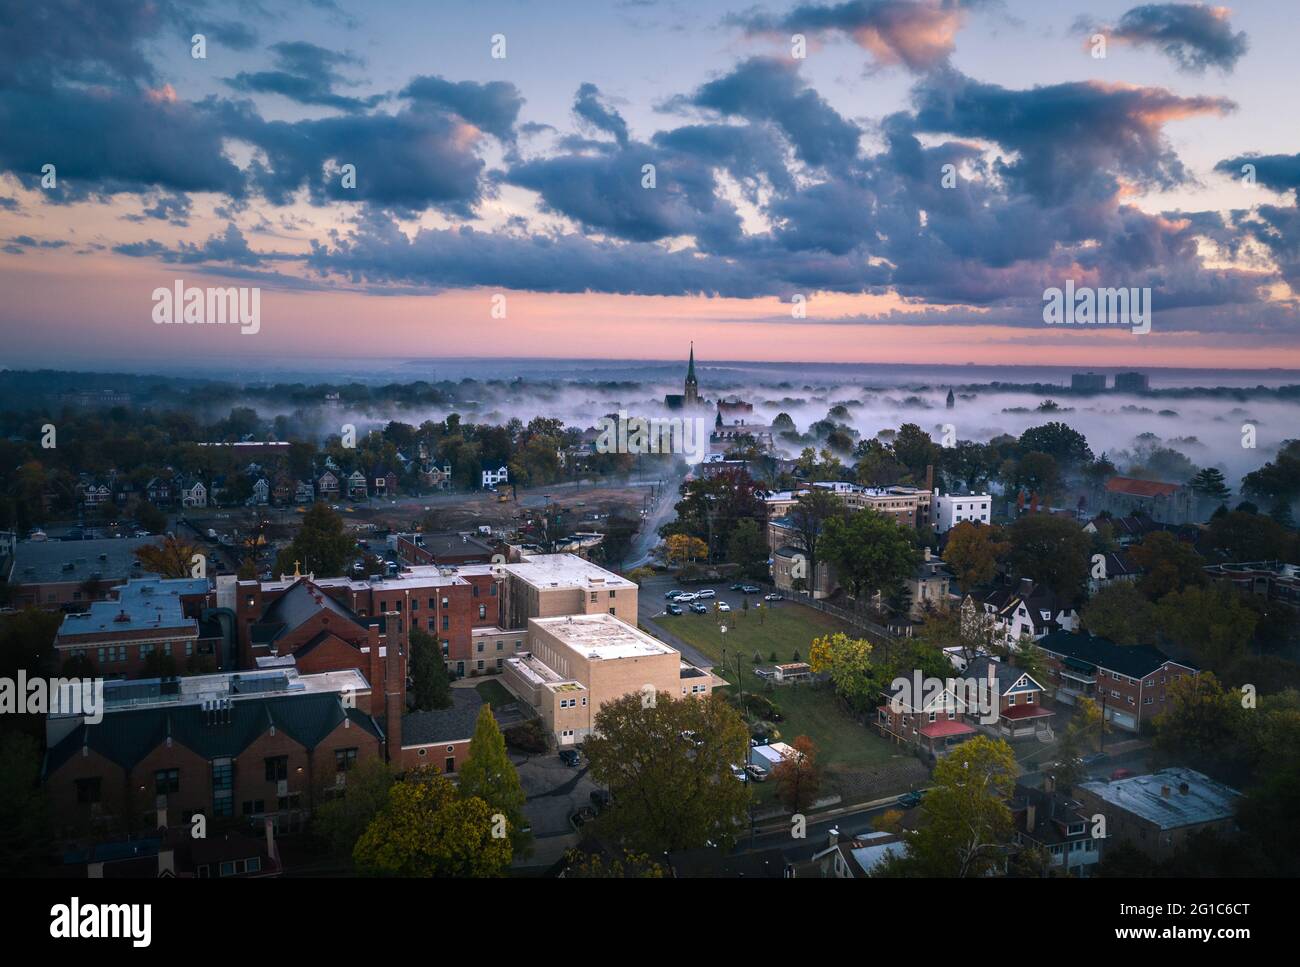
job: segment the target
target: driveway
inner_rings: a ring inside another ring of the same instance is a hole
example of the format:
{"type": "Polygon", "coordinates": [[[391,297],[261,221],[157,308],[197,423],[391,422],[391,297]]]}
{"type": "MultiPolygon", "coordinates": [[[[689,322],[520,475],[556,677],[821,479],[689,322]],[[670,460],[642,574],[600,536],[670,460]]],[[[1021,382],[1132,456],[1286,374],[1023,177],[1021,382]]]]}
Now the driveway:
{"type": "Polygon", "coordinates": [[[578,808],[591,805],[590,794],[598,788],[588,775],[585,761],[578,769],[564,765],[555,753],[528,756],[511,752],[511,760],[515,765],[527,800],[523,810],[532,827],[534,837],[538,840],[575,833],[569,817],[578,808]]]}

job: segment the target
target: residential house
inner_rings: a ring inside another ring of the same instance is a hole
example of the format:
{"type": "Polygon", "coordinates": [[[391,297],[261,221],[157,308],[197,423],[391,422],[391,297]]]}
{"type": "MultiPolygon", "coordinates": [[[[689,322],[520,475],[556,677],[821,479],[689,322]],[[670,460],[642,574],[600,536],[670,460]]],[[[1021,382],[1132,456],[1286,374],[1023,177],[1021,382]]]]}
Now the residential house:
{"type": "Polygon", "coordinates": [[[823,878],[868,878],[890,858],[899,858],[905,854],[906,849],[900,836],[892,833],[876,831],[857,835],[851,839],[842,839],[838,829],[832,829],[829,834],[829,846],[813,855],[812,860],[818,867],[823,878]]]}
{"type": "Polygon", "coordinates": [[[338,476],[330,470],[326,470],[317,479],[317,485],[321,499],[325,501],[331,501],[337,498],[340,492],[340,485],[338,476]]]}
{"type": "Polygon", "coordinates": [[[1089,594],[1095,594],[1103,587],[1114,582],[1134,583],[1146,572],[1134,560],[1127,550],[1123,549],[1101,555],[1101,560],[1093,559],[1088,582],[1089,594]]]}
{"type": "Polygon", "coordinates": [[[1016,585],[997,589],[985,596],[982,603],[986,614],[992,618],[1001,643],[1014,648],[1025,637],[1036,640],[1058,629],[1072,630],[1077,626],[1078,616],[1073,607],[1063,602],[1056,593],[1046,586],[1036,585],[1031,579],[1023,579],[1016,585]]]}
{"type": "Polygon", "coordinates": [[[264,506],[270,503],[271,486],[268,480],[264,477],[260,477],[252,484],[252,494],[247,503],[252,506],[264,506]]]}
{"type": "Polygon", "coordinates": [[[927,546],[923,551],[923,559],[905,580],[910,602],[909,616],[914,620],[921,621],[928,612],[947,610],[951,603],[950,590],[954,575],[940,558],[932,556],[927,546]]]}
{"type": "Polygon", "coordinates": [[[145,487],[145,494],[148,502],[157,506],[169,505],[174,499],[173,483],[170,477],[162,476],[155,476],[148,481],[145,487]]]}
{"type": "Polygon", "coordinates": [[[392,470],[381,466],[376,466],[371,469],[370,478],[374,495],[378,497],[393,496],[398,492],[398,477],[392,470]]]}
{"type": "Polygon", "coordinates": [[[1045,777],[1041,789],[1018,784],[1008,805],[1012,815],[1014,829],[1013,842],[1020,848],[1035,847],[1042,849],[1049,857],[1051,869],[1077,876],[1086,876],[1100,860],[1102,839],[1094,834],[1096,830],[1090,814],[1079,800],[1066,795],[1056,789],[1055,778],[1049,775],[1045,777]]]}
{"type": "Polygon", "coordinates": [[[933,756],[943,755],[952,747],[976,735],[977,728],[965,719],[971,708],[969,690],[962,688],[963,694],[957,694],[955,681],[944,681],[942,690],[932,689],[927,692],[923,682],[883,693],[884,702],[878,707],[875,725],[881,735],[899,744],[919,745],[933,756]]]}
{"type": "Polygon", "coordinates": [[[106,503],[112,499],[112,491],[108,484],[88,478],[84,476],[77,486],[82,501],[85,507],[90,508],[106,503]]]}
{"type": "Polygon", "coordinates": [[[368,494],[367,478],[359,469],[347,476],[346,480],[347,488],[347,494],[350,498],[359,499],[367,498],[368,494]]]}
{"type": "Polygon", "coordinates": [[[1186,675],[1196,675],[1199,670],[1187,663],[1174,660],[1150,645],[1119,645],[1107,638],[1059,629],[1036,642],[1046,655],[1049,681],[1054,688],[1056,702],[1075,704],[1082,698],[1091,698],[1100,705],[1106,720],[1126,731],[1137,732],[1143,722],[1163,712],[1167,708],[1168,685],[1186,675]]]}
{"type": "Polygon", "coordinates": [[[187,508],[204,508],[208,506],[209,496],[208,489],[201,480],[194,478],[188,478],[181,481],[180,488],[181,506],[187,508]]]}
{"type": "Polygon", "coordinates": [[[313,502],[315,498],[315,489],[310,480],[299,480],[296,484],[293,495],[293,502],[296,504],[309,504],[313,502]]]}
{"type": "Polygon", "coordinates": [[[440,466],[431,462],[422,465],[419,474],[420,485],[426,489],[447,490],[452,486],[452,468],[450,462],[445,462],[440,466]]]}
{"type": "Polygon", "coordinates": [[[497,467],[493,467],[489,465],[483,465],[481,469],[481,487],[486,488],[495,487],[504,483],[508,483],[508,467],[504,465],[497,467]]]}
{"type": "Polygon", "coordinates": [[[968,701],[967,719],[981,719],[982,725],[1001,737],[1011,739],[1034,737],[1045,731],[1050,731],[1050,720],[1056,713],[1043,705],[1044,686],[1027,672],[1011,663],[986,656],[971,660],[965,672],[966,681],[978,682],[983,692],[980,703],[987,703],[989,715],[996,715],[996,722],[982,721],[985,715],[984,709],[971,708],[968,701]]]}

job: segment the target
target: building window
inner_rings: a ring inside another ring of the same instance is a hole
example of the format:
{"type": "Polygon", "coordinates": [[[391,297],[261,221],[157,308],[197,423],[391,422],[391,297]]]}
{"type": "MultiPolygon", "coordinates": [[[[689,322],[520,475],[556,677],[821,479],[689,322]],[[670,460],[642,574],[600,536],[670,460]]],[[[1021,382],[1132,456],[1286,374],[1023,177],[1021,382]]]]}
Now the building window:
{"type": "Polygon", "coordinates": [[[77,803],[99,803],[101,799],[101,777],[96,777],[76,779],[77,803]]]}
{"type": "Polygon", "coordinates": [[[486,619],[487,610],[486,605],[480,605],[478,611],[478,615],[480,620],[486,619]]]}
{"type": "Polygon", "coordinates": [[[265,811],[265,805],[264,800],[252,800],[250,801],[244,801],[242,805],[242,813],[246,816],[260,814],[265,811]]]}
{"type": "Polygon", "coordinates": [[[277,756],[265,758],[265,779],[269,782],[275,782],[287,779],[288,769],[288,756],[277,756]]]}
{"type": "Polygon", "coordinates": [[[476,651],[481,654],[484,650],[484,644],[481,640],[476,643],[476,651]]]}
{"type": "Polygon", "coordinates": [[[335,749],[335,754],[336,768],[338,772],[344,772],[348,771],[355,766],[358,750],[357,748],[335,749]]]}
{"type": "Polygon", "coordinates": [[[616,596],[616,591],[611,589],[608,593],[608,595],[610,599],[614,599],[616,596]]]}
{"type": "Polygon", "coordinates": [[[590,600],[593,604],[598,600],[598,596],[597,592],[590,592],[590,600]]]}
{"type": "Polygon", "coordinates": [[[484,660],[480,659],[476,663],[477,670],[481,671],[485,669],[485,664],[484,660]]]}
{"type": "Polygon", "coordinates": [[[442,617],[442,624],[441,626],[442,630],[449,630],[449,616],[444,614],[442,617]]]}
{"type": "Polygon", "coordinates": [[[411,600],[411,606],[410,610],[413,612],[419,611],[418,597],[411,600]]]}
{"type": "Polygon", "coordinates": [[[179,769],[167,769],[155,771],[155,795],[162,795],[179,792],[179,769]]]}

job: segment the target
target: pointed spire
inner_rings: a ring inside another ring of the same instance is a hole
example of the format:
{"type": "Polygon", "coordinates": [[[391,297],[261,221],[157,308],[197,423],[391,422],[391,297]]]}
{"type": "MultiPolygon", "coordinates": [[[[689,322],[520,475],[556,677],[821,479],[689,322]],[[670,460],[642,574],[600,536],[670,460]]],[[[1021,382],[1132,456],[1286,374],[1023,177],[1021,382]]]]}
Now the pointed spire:
{"type": "Polygon", "coordinates": [[[693,350],[693,340],[690,345],[690,353],[689,358],[687,379],[693,381],[696,379],[695,368],[695,364],[693,350]]]}

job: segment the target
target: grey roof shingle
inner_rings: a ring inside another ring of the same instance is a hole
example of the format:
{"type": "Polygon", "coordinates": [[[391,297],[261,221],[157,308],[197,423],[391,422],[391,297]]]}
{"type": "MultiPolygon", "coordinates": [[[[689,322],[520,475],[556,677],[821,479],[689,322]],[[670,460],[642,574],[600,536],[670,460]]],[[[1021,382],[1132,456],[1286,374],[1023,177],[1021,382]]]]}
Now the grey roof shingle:
{"type": "Polygon", "coordinates": [[[409,748],[424,745],[464,741],[472,738],[483,701],[476,690],[471,688],[456,688],[451,690],[453,704],[449,709],[409,712],[402,717],[402,747],[409,748]]]}

